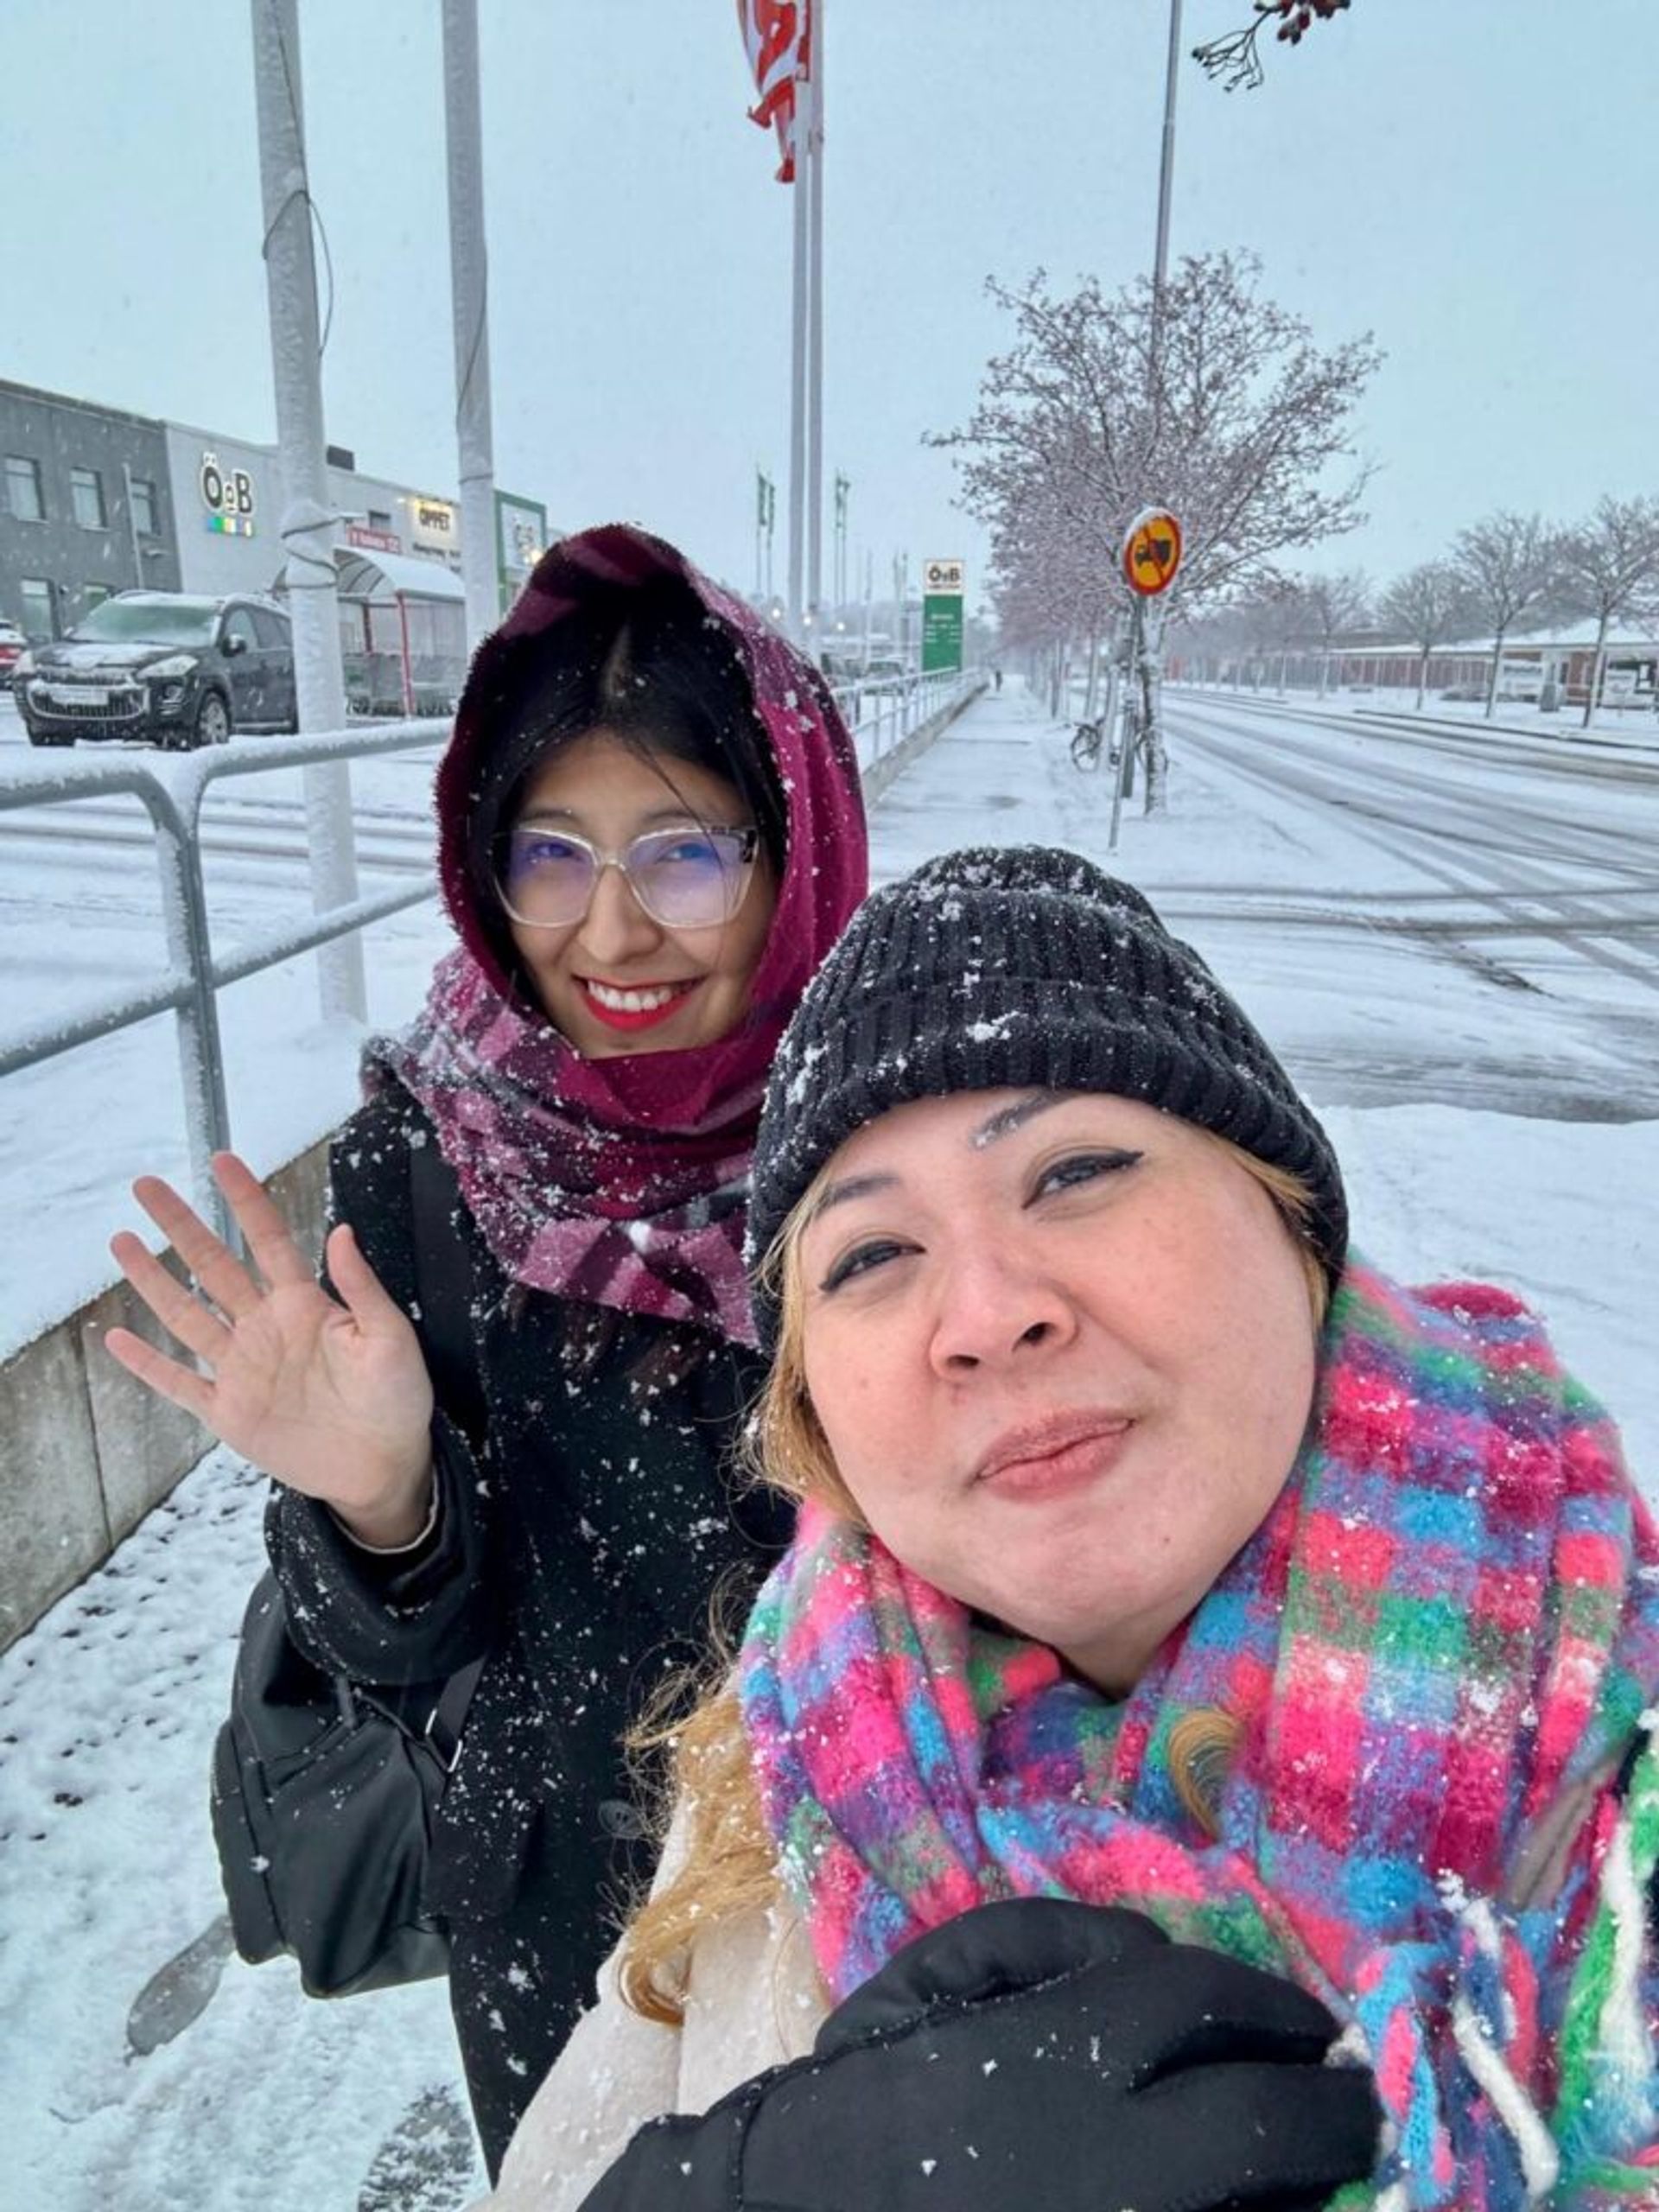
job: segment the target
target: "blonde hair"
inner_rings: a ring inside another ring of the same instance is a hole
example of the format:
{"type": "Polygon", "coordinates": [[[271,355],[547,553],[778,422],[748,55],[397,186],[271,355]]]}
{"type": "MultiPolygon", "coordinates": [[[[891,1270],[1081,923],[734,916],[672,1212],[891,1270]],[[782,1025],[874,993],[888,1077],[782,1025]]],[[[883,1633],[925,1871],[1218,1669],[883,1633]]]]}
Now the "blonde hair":
{"type": "MultiPolygon", "coordinates": [[[[673,2026],[683,2021],[692,1944],[699,1934],[747,1909],[772,1906],[779,1895],[774,1846],[763,1818],[728,1662],[683,1720],[646,1721],[630,1738],[638,1748],[669,1749],[671,1797],[685,1826],[684,1857],[664,1885],[639,1909],[625,1937],[620,1977],[624,2000],[646,2018],[673,2026]]],[[[793,1208],[758,1270],[761,1284],[777,1301],[780,1324],[772,1366],[744,1434],[744,1456],[753,1477],[801,1502],[811,1499],[860,1528],[863,1520],[837,1469],[806,1389],[800,1248],[830,1170],[828,1163],[793,1208]]],[[[1169,1733],[1167,1754],[1177,1793],[1188,1811],[1213,1835],[1221,1785],[1240,1738],[1239,1724],[1231,1715],[1207,1707],[1179,1719],[1169,1733]]],[[[1303,1265],[1314,1334],[1322,1329],[1331,1293],[1326,1271],[1308,1239],[1313,1195],[1298,1177],[1207,1131],[1201,1131],[1269,1193],[1303,1265]]]]}

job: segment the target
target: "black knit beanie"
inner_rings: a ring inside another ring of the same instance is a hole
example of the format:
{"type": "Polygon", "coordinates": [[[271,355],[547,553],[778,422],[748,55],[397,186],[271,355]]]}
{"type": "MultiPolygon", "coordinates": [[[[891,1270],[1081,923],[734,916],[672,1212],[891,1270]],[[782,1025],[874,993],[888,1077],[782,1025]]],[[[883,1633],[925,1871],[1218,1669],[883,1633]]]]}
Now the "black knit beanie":
{"type": "MultiPolygon", "coordinates": [[[[1347,1249],[1347,1213],[1340,1172],[1330,1142],[1265,1041],[1192,950],[1170,935],[1142,893],[1064,849],[977,848],[937,857],[867,899],[816,976],[785,1033],[771,1072],[754,1155],[747,1251],[753,1273],[821,1167],[853,1132],[901,1103],[977,1090],[1024,1088],[1103,1092],[1141,1101],[1214,1133],[1303,1180],[1312,1195],[1309,1243],[1334,1281],[1347,1249]]],[[[763,1346],[774,1349],[779,1317],[775,1299],[757,1283],[754,1306],[763,1346]]]]}

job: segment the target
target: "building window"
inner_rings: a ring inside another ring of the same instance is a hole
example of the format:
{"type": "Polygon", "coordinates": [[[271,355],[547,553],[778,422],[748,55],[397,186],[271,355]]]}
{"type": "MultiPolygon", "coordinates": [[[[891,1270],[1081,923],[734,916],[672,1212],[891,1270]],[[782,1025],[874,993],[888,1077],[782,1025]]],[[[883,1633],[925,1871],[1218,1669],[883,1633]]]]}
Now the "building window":
{"type": "Polygon", "coordinates": [[[391,526],[391,516],[390,511],[378,511],[370,508],[367,516],[368,526],[373,529],[390,531],[391,526]]]}
{"type": "Polygon", "coordinates": [[[48,641],[55,636],[55,626],[52,584],[46,580],[25,578],[20,580],[19,589],[22,612],[22,626],[31,642],[48,641]]]}
{"type": "Polygon", "coordinates": [[[107,526],[101,480],[97,471],[85,468],[72,468],[69,474],[74,520],[80,526],[91,529],[102,529],[107,526]]]}
{"type": "Polygon", "coordinates": [[[45,519],[39,465],[33,458],[6,455],[5,470],[10,512],[15,518],[36,521],[45,519]]]}
{"type": "Polygon", "coordinates": [[[155,488],[153,483],[146,480],[130,478],[129,484],[133,527],[138,534],[147,537],[156,536],[155,488]]]}

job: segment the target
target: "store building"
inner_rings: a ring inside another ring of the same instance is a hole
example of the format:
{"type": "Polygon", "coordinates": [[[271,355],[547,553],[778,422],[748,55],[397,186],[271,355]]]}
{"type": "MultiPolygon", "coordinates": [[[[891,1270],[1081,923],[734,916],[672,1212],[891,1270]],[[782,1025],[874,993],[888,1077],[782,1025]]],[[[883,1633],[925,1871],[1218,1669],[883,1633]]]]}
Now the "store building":
{"type": "MultiPolygon", "coordinates": [[[[283,571],[282,477],[275,448],[194,426],[152,419],[0,380],[0,615],[17,622],[33,639],[60,636],[103,596],[137,587],[211,594],[275,592],[283,571]]],[[[397,639],[410,638],[404,678],[417,661],[465,660],[466,636],[454,634],[461,559],[461,511],[455,500],[364,474],[350,449],[328,448],[327,482],[340,552],[386,557],[397,585],[382,580],[354,605],[381,608],[377,616],[341,612],[347,651],[386,651],[387,607],[397,608],[397,639]]],[[[504,608],[545,539],[545,508],[512,494],[498,493],[493,554],[504,608]]],[[[446,688],[435,669],[415,681],[423,698],[446,688]]],[[[365,571],[342,567],[362,587],[365,571]]]]}
{"type": "MultiPolygon", "coordinates": [[[[279,533],[283,499],[276,450],[187,425],[163,425],[174,509],[178,518],[181,589],[206,593],[270,592],[279,580],[286,557],[279,533]]],[[[341,542],[365,550],[435,561],[460,572],[460,511],[455,503],[359,473],[350,450],[332,446],[327,471],[328,499],[341,519],[341,542]]]]}
{"type": "Polygon", "coordinates": [[[5,477],[0,496],[0,615],[18,624],[33,640],[56,637],[104,597],[124,588],[182,588],[167,442],[162,425],[143,417],[16,384],[0,381],[0,463],[5,477]]]}

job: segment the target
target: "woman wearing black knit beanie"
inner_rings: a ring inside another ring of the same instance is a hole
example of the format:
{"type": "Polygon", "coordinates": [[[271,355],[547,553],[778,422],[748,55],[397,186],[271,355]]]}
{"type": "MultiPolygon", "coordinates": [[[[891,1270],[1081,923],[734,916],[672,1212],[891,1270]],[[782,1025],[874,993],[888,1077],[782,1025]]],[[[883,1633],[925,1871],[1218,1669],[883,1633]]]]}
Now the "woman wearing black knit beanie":
{"type": "Polygon", "coordinates": [[[1247,1016],[1137,892],[1063,851],[982,849],[943,856],[868,900],[810,987],[774,1062],[755,1158],[749,1254],[772,1373],[753,1426],[760,1471],[801,1504],[796,1540],[755,1603],[733,1674],[677,1731],[680,1793],[658,1885],[508,2154],[497,2212],[1075,2212],[1358,2207],[1402,2212],[1652,2206],[1659,2171],[1659,1948],[1650,1897],[1659,1855],[1659,1535],[1624,1468],[1617,1433],[1514,1297],[1482,1282],[1405,1288],[1351,1249],[1341,1173],[1325,1135],[1247,1016]]]}

